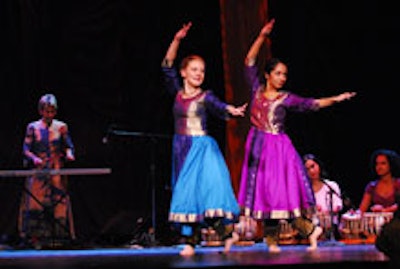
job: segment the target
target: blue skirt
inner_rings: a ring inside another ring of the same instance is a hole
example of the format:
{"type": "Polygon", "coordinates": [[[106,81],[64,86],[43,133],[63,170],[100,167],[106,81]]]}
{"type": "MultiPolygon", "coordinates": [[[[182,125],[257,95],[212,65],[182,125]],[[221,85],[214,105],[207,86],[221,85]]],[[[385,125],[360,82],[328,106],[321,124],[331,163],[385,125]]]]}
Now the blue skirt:
{"type": "Polygon", "coordinates": [[[209,136],[189,136],[175,135],[173,145],[172,194],[169,215],[169,221],[178,224],[183,224],[198,223],[203,221],[207,218],[222,218],[226,224],[234,222],[237,220],[240,213],[240,208],[237,202],[232,186],[231,177],[224,158],[215,140],[209,136]]]}

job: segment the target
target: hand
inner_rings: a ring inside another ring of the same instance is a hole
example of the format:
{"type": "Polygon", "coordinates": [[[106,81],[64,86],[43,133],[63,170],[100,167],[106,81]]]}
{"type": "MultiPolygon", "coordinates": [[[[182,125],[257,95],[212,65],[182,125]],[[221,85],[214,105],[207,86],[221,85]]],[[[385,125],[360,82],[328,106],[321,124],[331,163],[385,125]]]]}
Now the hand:
{"type": "Polygon", "coordinates": [[[383,212],[384,208],[382,205],[376,204],[372,206],[370,207],[372,208],[370,208],[372,212],[383,212]]]}
{"type": "Polygon", "coordinates": [[[356,92],[345,92],[341,94],[340,94],[335,97],[335,101],[338,102],[340,102],[345,100],[349,100],[350,99],[356,95],[356,92]]]}
{"type": "Polygon", "coordinates": [[[359,209],[354,209],[352,208],[348,210],[345,214],[352,215],[361,215],[362,213],[363,212],[359,209]]]}
{"type": "Polygon", "coordinates": [[[273,28],[275,21],[275,19],[272,19],[264,25],[260,32],[260,35],[264,36],[268,36],[271,32],[273,28]]]}
{"type": "Polygon", "coordinates": [[[187,33],[191,27],[192,26],[192,22],[188,22],[188,23],[183,25],[181,29],[175,34],[175,39],[180,41],[182,39],[186,37],[187,33]]]}
{"type": "Polygon", "coordinates": [[[236,116],[244,116],[245,112],[246,109],[248,104],[246,103],[241,106],[237,107],[236,107],[229,105],[227,106],[227,110],[231,115],[236,116]]]}
{"type": "Polygon", "coordinates": [[[38,157],[34,157],[33,160],[33,164],[36,166],[41,166],[42,165],[44,161],[40,158],[38,157]]]}
{"type": "Polygon", "coordinates": [[[67,149],[65,159],[66,157],[66,160],[70,161],[74,161],[75,159],[74,155],[73,154],[71,149],[67,149]]]}
{"type": "Polygon", "coordinates": [[[339,213],[342,209],[342,207],[340,206],[336,206],[333,210],[335,213],[339,213]]]}

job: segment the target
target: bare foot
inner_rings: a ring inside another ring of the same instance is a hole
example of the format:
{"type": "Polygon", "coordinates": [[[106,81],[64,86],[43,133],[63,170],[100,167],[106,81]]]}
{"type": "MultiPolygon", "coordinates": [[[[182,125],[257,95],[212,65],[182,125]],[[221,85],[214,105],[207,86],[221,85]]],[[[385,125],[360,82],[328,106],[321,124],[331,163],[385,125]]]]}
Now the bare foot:
{"type": "Polygon", "coordinates": [[[281,248],[278,246],[274,244],[272,245],[270,245],[269,248],[269,252],[273,253],[277,253],[281,252],[281,248]]]}
{"type": "Polygon", "coordinates": [[[307,249],[307,251],[313,251],[317,249],[318,245],[317,246],[317,241],[320,235],[322,234],[323,230],[321,227],[317,226],[309,237],[310,246],[307,249]]]}
{"type": "Polygon", "coordinates": [[[230,250],[233,244],[239,241],[239,237],[238,233],[234,232],[233,232],[231,237],[227,238],[225,241],[224,253],[228,253],[230,250]]]}
{"type": "Polygon", "coordinates": [[[190,245],[185,245],[183,249],[180,251],[180,255],[183,256],[193,256],[195,253],[194,248],[190,245]]]}

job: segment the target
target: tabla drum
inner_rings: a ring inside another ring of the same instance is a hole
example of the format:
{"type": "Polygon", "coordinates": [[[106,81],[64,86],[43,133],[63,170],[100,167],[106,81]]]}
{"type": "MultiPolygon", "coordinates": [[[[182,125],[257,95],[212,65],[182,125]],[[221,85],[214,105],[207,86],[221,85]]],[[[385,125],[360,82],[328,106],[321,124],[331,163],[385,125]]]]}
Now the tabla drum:
{"type": "Polygon", "coordinates": [[[331,215],[327,212],[320,212],[316,214],[319,221],[320,227],[324,229],[325,230],[329,230],[331,227],[332,226],[331,221],[331,215]]]}
{"type": "Polygon", "coordinates": [[[343,239],[359,239],[363,229],[362,224],[362,217],[360,213],[356,213],[349,212],[342,214],[339,229],[340,234],[343,239]]]}
{"type": "Polygon", "coordinates": [[[369,237],[373,237],[377,236],[380,232],[382,227],[384,224],[389,222],[393,217],[393,212],[365,212],[362,216],[362,230],[365,236],[369,237]]]}
{"type": "Polygon", "coordinates": [[[257,233],[258,225],[257,221],[251,217],[247,216],[240,216],[239,218],[239,222],[234,225],[234,229],[239,235],[239,242],[246,243],[244,242],[253,243],[256,238],[257,233]]]}
{"type": "MultiPolygon", "coordinates": [[[[317,216],[319,222],[319,226],[323,229],[323,233],[320,238],[320,240],[322,240],[329,239],[330,231],[332,227],[331,214],[330,216],[329,212],[319,212],[318,211],[317,216]]],[[[335,215],[334,217],[336,217],[335,215]]]]}
{"type": "Polygon", "coordinates": [[[282,244],[297,244],[299,240],[298,239],[298,231],[294,229],[293,228],[291,224],[288,220],[283,219],[279,221],[279,230],[280,228],[279,237],[279,243],[282,244]]]}
{"type": "Polygon", "coordinates": [[[207,227],[209,228],[205,228],[201,229],[201,245],[204,246],[220,246],[224,245],[224,242],[218,234],[212,227],[207,227]]]}

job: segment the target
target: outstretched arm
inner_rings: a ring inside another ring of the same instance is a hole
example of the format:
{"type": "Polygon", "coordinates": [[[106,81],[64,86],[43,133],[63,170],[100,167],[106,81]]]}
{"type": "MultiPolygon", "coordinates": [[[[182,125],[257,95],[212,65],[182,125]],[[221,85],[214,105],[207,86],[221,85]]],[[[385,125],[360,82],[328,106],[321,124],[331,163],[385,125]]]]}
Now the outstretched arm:
{"type": "Polygon", "coordinates": [[[327,107],[340,102],[351,99],[353,97],[356,95],[356,92],[345,92],[338,95],[329,97],[321,98],[317,99],[318,106],[321,108],[327,107]]]}
{"type": "Polygon", "coordinates": [[[397,203],[395,203],[387,207],[383,207],[385,206],[379,204],[375,204],[372,206],[371,207],[371,211],[374,212],[393,212],[397,211],[398,207],[397,203]]]}
{"type": "Polygon", "coordinates": [[[367,212],[369,209],[370,204],[371,206],[372,199],[371,194],[367,193],[364,193],[362,199],[362,200],[359,206],[359,210],[362,212],[367,212]]]}
{"type": "Polygon", "coordinates": [[[191,27],[193,23],[189,22],[188,23],[183,25],[181,29],[175,34],[174,38],[170,44],[163,61],[163,65],[165,65],[169,67],[171,67],[177,55],[177,53],[181,40],[186,37],[187,33],[191,27]]]}
{"type": "Polygon", "coordinates": [[[236,107],[232,105],[227,105],[226,110],[227,108],[228,113],[234,116],[241,116],[243,117],[244,115],[248,104],[246,103],[241,106],[236,107]]]}
{"type": "Polygon", "coordinates": [[[272,19],[264,25],[259,34],[251,46],[246,56],[245,61],[245,65],[249,66],[254,65],[255,62],[260,49],[263,44],[265,40],[271,32],[273,28],[276,19],[272,19]]]}

